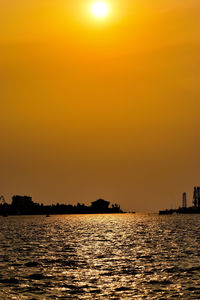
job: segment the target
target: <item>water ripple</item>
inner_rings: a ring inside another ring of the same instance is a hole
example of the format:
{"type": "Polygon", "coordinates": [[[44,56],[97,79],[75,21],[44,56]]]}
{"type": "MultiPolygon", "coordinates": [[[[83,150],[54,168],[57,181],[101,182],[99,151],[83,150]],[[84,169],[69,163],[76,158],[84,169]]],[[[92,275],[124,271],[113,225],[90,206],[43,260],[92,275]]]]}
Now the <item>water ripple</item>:
{"type": "Polygon", "coordinates": [[[102,215],[56,216],[48,218],[41,216],[0,218],[1,231],[0,236],[1,240],[0,255],[0,299],[102,299],[200,299],[200,282],[199,278],[200,266],[199,260],[200,252],[200,240],[199,236],[200,220],[198,215],[186,216],[170,216],[121,214],[123,215],[102,215]]]}

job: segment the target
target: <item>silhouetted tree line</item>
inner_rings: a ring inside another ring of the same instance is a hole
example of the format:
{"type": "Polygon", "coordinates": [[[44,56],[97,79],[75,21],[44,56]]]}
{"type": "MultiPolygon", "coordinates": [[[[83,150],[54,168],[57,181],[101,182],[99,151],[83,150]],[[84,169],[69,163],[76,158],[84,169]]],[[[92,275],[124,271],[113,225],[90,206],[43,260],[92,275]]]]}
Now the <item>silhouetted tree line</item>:
{"type": "Polygon", "coordinates": [[[25,196],[12,196],[12,204],[2,203],[0,205],[0,215],[6,216],[9,215],[40,215],[44,214],[48,215],[59,214],[86,214],[109,213],[121,213],[123,212],[118,204],[113,204],[110,208],[110,202],[101,199],[95,200],[97,201],[92,202],[90,206],[86,206],[85,204],[81,204],[79,203],[76,205],[65,204],[61,204],[57,203],[58,204],[48,205],[40,204],[33,202],[31,197],[25,196]]]}

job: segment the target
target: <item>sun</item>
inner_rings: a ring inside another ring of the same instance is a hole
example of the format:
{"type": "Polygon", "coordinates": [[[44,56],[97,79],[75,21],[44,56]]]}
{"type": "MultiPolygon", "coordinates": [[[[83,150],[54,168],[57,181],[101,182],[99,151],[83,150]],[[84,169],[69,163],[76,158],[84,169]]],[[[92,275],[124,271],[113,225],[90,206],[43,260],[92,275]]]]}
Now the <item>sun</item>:
{"type": "Polygon", "coordinates": [[[93,3],[91,7],[92,14],[97,18],[101,18],[105,17],[108,13],[109,11],[109,7],[107,3],[103,1],[98,1],[94,3],[93,3]]]}

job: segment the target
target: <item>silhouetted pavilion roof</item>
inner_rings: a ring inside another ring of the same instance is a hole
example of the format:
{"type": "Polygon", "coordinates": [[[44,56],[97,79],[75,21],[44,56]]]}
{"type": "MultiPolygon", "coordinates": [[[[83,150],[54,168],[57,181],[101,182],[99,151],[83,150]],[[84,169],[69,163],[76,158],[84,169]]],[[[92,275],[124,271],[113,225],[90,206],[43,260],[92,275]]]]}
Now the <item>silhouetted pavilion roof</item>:
{"type": "Polygon", "coordinates": [[[92,203],[92,205],[101,204],[108,205],[111,203],[103,199],[99,199],[90,203],[92,203]]]}

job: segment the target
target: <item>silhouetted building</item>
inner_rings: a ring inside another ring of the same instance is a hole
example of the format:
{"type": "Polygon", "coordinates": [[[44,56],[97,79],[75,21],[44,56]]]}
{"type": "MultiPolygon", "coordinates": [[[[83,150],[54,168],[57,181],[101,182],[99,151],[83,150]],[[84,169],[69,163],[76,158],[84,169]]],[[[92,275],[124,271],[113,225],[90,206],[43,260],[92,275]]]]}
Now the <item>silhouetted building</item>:
{"type": "Polygon", "coordinates": [[[31,211],[34,205],[34,202],[32,201],[32,197],[26,196],[22,196],[16,195],[12,197],[12,202],[11,206],[19,212],[26,212],[31,211]]]}
{"type": "Polygon", "coordinates": [[[105,212],[109,210],[109,208],[110,202],[106,201],[102,199],[99,199],[91,203],[91,207],[92,211],[105,212]]]}
{"type": "Polygon", "coordinates": [[[187,207],[187,199],[185,191],[182,196],[182,207],[185,208],[187,207]]]}
{"type": "Polygon", "coordinates": [[[193,198],[193,203],[194,207],[197,207],[197,199],[198,201],[197,193],[197,189],[198,188],[194,187],[193,198]]]}

